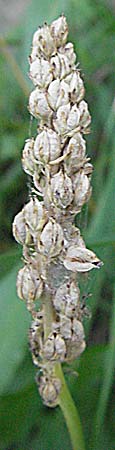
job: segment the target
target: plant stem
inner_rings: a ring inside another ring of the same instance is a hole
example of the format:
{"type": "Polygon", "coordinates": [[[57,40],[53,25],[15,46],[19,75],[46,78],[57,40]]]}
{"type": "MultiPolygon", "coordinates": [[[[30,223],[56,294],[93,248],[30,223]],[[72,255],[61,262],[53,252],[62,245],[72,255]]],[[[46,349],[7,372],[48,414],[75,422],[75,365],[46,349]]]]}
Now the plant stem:
{"type": "Polygon", "coordinates": [[[70,393],[66,383],[65,380],[63,373],[62,368],[60,364],[57,364],[55,369],[55,373],[57,377],[61,379],[62,387],[61,392],[59,396],[59,405],[63,413],[66,423],[70,436],[72,447],[73,450],[85,450],[85,446],[84,441],[81,424],[78,412],[70,393]]]}

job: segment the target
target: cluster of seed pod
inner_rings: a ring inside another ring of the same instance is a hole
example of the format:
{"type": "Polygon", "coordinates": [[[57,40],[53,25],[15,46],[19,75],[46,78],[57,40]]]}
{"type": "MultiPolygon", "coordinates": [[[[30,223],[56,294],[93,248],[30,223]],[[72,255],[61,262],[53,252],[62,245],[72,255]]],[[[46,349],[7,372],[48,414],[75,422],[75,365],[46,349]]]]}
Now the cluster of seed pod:
{"type": "Polygon", "coordinates": [[[33,185],[33,193],[30,200],[16,216],[13,223],[13,233],[16,240],[23,246],[24,266],[19,272],[17,278],[17,290],[18,296],[26,301],[26,305],[32,315],[32,323],[29,333],[30,346],[34,363],[40,370],[41,375],[36,378],[40,393],[46,405],[53,406],[57,404],[61,385],[60,380],[55,377],[55,366],[57,362],[71,361],[80,355],[85,347],[85,340],[83,324],[83,314],[80,299],[80,292],[76,276],[78,272],[86,272],[96,267],[100,268],[101,262],[93,252],[87,249],[79,229],[74,226],[74,216],[80,212],[83,205],[89,200],[91,193],[90,179],[92,171],[92,166],[86,154],[86,143],[83,136],[88,133],[91,120],[87,104],[83,99],[85,91],[80,72],[75,64],[76,58],[72,43],[66,43],[68,32],[66,18],[62,15],[49,26],[45,24],[36,31],[33,38],[32,51],[29,59],[30,67],[29,75],[35,87],[29,98],[29,108],[30,114],[40,121],[36,138],[32,137],[26,141],[23,151],[22,160],[22,165],[25,172],[30,175],[33,185]],[[52,317],[48,334],[46,324],[48,320],[44,303],[49,301],[50,296],[52,317]]]}

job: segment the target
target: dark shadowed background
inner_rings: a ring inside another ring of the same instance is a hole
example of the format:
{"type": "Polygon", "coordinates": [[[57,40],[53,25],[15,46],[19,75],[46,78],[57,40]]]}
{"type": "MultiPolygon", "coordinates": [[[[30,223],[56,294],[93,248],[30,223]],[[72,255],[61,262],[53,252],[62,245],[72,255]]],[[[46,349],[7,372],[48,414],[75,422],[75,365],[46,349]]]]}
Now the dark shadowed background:
{"type": "MultiPolygon", "coordinates": [[[[63,12],[67,17],[69,28],[69,39],[74,43],[86,89],[86,97],[92,117],[91,135],[87,137],[87,153],[91,158],[95,169],[92,177],[93,193],[89,203],[88,214],[85,208],[77,220],[89,248],[93,249],[104,262],[103,268],[99,271],[92,273],[87,282],[83,282],[82,289],[91,312],[91,319],[86,318],[84,324],[86,332],[87,346],[83,355],[68,368],[64,366],[65,375],[74,399],[78,407],[83,426],[87,450],[115,450],[115,388],[114,379],[115,357],[115,1],[103,0],[60,0],[56,1],[46,0],[21,1],[12,0],[8,1],[0,0],[0,46],[1,50],[0,61],[1,112],[0,121],[0,142],[1,146],[0,159],[0,228],[1,250],[0,256],[1,274],[0,331],[0,418],[1,425],[0,440],[0,450],[71,450],[71,445],[61,412],[57,409],[50,410],[43,406],[38,394],[34,379],[35,371],[32,365],[31,358],[28,348],[28,329],[30,322],[30,318],[24,304],[17,298],[15,285],[18,268],[22,265],[21,256],[21,248],[14,241],[12,235],[12,221],[15,215],[22,207],[28,198],[27,178],[21,168],[21,154],[25,139],[29,136],[30,119],[27,107],[29,93],[33,87],[28,77],[28,59],[33,33],[45,20],[49,23],[63,12]],[[75,370],[79,376],[74,375],[75,370]]],[[[33,119],[32,128],[33,133],[35,127],[33,119]]]]}

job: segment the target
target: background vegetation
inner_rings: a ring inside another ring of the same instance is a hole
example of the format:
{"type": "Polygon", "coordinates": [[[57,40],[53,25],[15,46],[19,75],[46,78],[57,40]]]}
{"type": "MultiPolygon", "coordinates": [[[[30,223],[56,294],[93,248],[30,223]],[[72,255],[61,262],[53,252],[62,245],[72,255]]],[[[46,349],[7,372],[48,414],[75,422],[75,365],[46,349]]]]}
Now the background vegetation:
{"type": "Polygon", "coordinates": [[[66,14],[70,30],[69,39],[74,42],[86,88],[86,96],[92,116],[92,124],[91,135],[87,138],[88,152],[92,159],[95,170],[93,176],[93,193],[89,206],[88,223],[86,228],[85,211],[80,218],[81,227],[88,246],[94,250],[104,262],[104,267],[98,272],[92,274],[87,283],[84,282],[83,293],[86,297],[90,291],[93,295],[87,299],[87,303],[91,309],[92,314],[91,319],[85,319],[85,327],[87,339],[87,347],[80,359],[70,366],[64,367],[65,375],[75,402],[78,407],[83,426],[87,450],[115,450],[115,393],[114,378],[115,356],[115,229],[115,101],[114,95],[115,45],[115,4],[105,0],[54,0],[32,0],[25,14],[21,19],[19,26],[0,39],[1,49],[0,63],[1,67],[1,115],[0,119],[1,137],[0,170],[1,174],[0,187],[0,226],[1,248],[0,260],[1,266],[0,339],[0,417],[1,427],[0,450],[72,450],[68,434],[60,409],[51,410],[45,407],[39,397],[34,380],[35,371],[32,365],[31,358],[28,348],[28,329],[30,318],[23,303],[17,299],[15,286],[17,269],[21,266],[21,250],[12,238],[11,224],[14,216],[21,208],[27,200],[28,194],[27,179],[22,170],[21,163],[21,152],[29,131],[28,94],[32,86],[27,76],[28,68],[27,57],[30,51],[32,35],[35,29],[46,20],[50,22],[62,12],[66,14]]]}

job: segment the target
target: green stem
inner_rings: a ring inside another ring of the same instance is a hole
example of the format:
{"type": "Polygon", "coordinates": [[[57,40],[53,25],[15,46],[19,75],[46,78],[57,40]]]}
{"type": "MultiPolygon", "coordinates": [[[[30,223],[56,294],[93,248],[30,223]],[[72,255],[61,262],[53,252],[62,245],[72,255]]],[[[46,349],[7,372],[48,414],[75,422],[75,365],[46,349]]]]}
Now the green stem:
{"type": "Polygon", "coordinates": [[[85,446],[84,441],[81,424],[78,412],[70,393],[66,384],[62,369],[60,364],[57,364],[55,369],[55,373],[57,377],[61,379],[62,387],[61,392],[59,396],[59,405],[63,413],[65,420],[70,436],[72,447],[73,450],[85,450],[85,446]]]}

